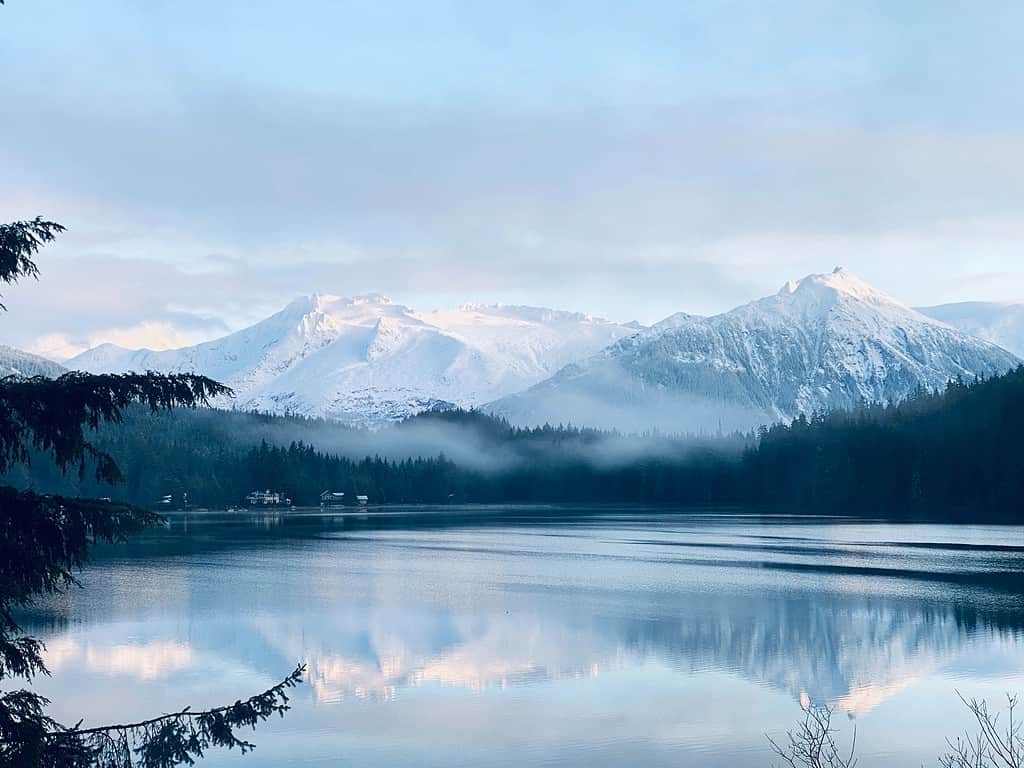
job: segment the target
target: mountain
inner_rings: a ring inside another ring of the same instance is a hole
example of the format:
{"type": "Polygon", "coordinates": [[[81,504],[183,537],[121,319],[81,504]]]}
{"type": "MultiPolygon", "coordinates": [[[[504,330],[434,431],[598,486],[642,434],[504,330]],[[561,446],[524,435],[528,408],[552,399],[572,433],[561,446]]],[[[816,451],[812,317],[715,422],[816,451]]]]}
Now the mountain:
{"type": "Polygon", "coordinates": [[[971,334],[1003,347],[1019,357],[1024,357],[1024,304],[1011,304],[988,302],[962,302],[921,308],[917,309],[921,313],[971,334]]]}
{"type": "Polygon", "coordinates": [[[10,375],[31,376],[40,375],[50,377],[55,377],[64,373],[66,369],[54,362],[42,357],[7,346],[0,344],[0,377],[10,375]]]}
{"type": "Polygon", "coordinates": [[[571,422],[631,431],[653,430],[702,432],[743,429],[820,410],[850,407],[864,400],[890,402],[904,398],[918,387],[939,388],[951,378],[1002,373],[1020,362],[1009,352],[915,311],[870,286],[843,268],[789,282],[776,294],[716,316],[675,315],[580,362],[572,364],[542,383],[488,405],[487,409],[516,423],[530,424],[571,422]]]}
{"type": "Polygon", "coordinates": [[[129,350],[105,343],[70,360],[68,366],[91,371],[126,371],[199,372],[228,384],[236,391],[236,407],[334,418],[355,425],[372,426],[438,407],[478,405],[524,389],[552,375],[566,364],[584,358],[637,330],[580,314],[528,307],[472,305],[422,314],[375,294],[350,298],[316,294],[298,299],[267,319],[223,338],[190,347],[167,351],[129,350]]]}

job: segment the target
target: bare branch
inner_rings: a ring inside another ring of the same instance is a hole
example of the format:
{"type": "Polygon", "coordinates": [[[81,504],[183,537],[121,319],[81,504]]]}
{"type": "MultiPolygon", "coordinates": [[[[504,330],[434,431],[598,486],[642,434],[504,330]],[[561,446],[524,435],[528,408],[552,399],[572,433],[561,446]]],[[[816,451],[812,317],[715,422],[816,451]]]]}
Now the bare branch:
{"type": "Polygon", "coordinates": [[[800,705],[805,717],[795,731],[788,731],[786,746],[781,745],[770,736],[766,737],[773,752],[788,768],[853,768],[857,765],[856,750],[856,727],[854,727],[849,753],[844,757],[835,738],[838,731],[832,724],[833,708],[823,705],[809,705],[800,705]]]}

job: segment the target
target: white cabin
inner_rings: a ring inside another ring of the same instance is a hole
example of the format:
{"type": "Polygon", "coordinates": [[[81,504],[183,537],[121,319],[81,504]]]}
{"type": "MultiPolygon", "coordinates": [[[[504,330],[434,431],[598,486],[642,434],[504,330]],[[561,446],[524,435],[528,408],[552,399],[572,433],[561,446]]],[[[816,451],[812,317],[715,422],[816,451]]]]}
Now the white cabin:
{"type": "Polygon", "coordinates": [[[247,502],[252,506],[270,506],[289,505],[292,501],[279,492],[275,492],[268,489],[264,491],[257,490],[250,493],[246,498],[247,502]]]}
{"type": "Polygon", "coordinates": [[[320,503],[321,509],[344,506],[345,500],[345,496],[344,492],[324,491],[320,495],[320,503]]]}

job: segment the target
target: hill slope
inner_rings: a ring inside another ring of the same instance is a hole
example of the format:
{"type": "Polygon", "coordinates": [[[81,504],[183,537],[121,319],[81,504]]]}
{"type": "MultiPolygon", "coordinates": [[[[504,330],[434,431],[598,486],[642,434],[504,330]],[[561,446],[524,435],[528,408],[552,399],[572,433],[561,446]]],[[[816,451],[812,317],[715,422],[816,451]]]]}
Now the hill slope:
{"type": "Polygon", "coordinates": [[[961,302],[917,309],[921,313],[957,328],[964,332],[981,338],[1003,347],[1019,357],[1024,357],[1024,304],[1008,304],[989,302],[961,302]]]}
{"type": "Polygon", "coordinates": [[[66,369],[59,364],[42,357],[7,346],[0,344],[0,377],[10,375],[31,376],[40,375],[50,377],[60,376],[66,369]]]}
{"type": "Polygon", "coordinates": [[[862,401],[891,402],[901,400],[918,388],[938,389],[952,378],[1005,373],[1019,362],[1010,352],[922,315],[870,286],[845,269],[788,283],[776,294],[713,317],[676,315],[560,372],[528,390],[488,405],[488,410],[522,424],[571,422],[625,430],[702,431],[745,429],[818,411],[853,407],[862,401]]]}
{"type": "Polygon", "coordinates": [[[199,372],[224,382],[236,389],[236,407],[328,417],[358,425],[377,425],[439,406],[473,406],[525,388],[553,374],[564,365],[587,356],[636,330],[585,315],[529,307],[471,306],[422,314],[377,295],[346,298],[316,294],[296,300],[268,319],[223,338],[191,347],[170,351],[128,350],[107,344],[87,351],[69,362],[69,366],[91,371],[128,371],[199,372]]]}

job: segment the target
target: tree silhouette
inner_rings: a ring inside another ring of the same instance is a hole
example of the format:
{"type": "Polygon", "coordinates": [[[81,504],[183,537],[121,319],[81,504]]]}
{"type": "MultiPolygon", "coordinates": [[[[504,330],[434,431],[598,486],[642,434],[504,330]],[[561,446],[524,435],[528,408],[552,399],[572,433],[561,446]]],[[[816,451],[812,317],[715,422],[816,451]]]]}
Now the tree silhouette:
{"type": "MultiPolygon", "coordinates": [[[[97,480],[112,483],[121,480],[120,468],[109,454],[95,447],[89,438],[102,424],[121,422],[126,408],[138,403],[153,411],[207,405],[212,397],[230,394],[230,389],[208,378],[190,374],[161,375],[149,371],[144,374],[102,375],[68,373],[56,378],[10,376],[0,379],[0,473],[31,461],[33,454],[47,456],[62,472],[74,467],[82,477],[90,466],[97,480]]],[[[210,746],[238,747],[243,753],[253,746],[234,732],[288,710],[287,690],[299,683],[304,669],[301,665],[278,685],[247,700],[202,712],[183,711],[136,723],[86,729],[65,726],[44,714],[48,700],[27,689],[0,691],[0,764],[16,766],[85,766],[162,768],[195,761],[210,746]]],[[[96,542],[117,542],[161,520],[160,515],[132,505],[101,500],[44,495],[0,485],[0,681],[16,678],[28,681],[46,672],[40,641],[24,633],[14,618],[14,610],[42,595],[57,593],[77,584],[74,573],[86,563],[91,545],[96,542]]],[[[34,255],[65,229],[60,224],[39,218],[0,225],[0,280],[9,285],[24,277],[38,277],[34,255]]]]}

